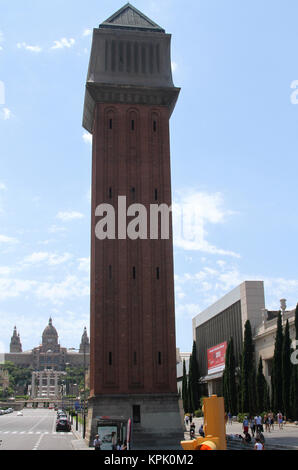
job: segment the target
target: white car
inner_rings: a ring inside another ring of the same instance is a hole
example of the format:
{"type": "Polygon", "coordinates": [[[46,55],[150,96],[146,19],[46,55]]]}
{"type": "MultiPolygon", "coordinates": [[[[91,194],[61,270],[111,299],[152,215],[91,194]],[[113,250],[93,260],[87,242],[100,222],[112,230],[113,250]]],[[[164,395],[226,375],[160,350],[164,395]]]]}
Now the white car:
{"type": "Polygon", "coordinates": [[[20,410],[17,414],[17,416],[23,416],[23,412],[21,411],[20,410]]]}

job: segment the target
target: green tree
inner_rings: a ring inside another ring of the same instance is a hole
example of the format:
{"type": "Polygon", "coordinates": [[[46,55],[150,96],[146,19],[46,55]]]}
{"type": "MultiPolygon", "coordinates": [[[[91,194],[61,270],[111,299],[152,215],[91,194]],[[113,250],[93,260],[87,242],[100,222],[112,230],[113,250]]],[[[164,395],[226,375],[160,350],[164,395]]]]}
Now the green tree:
{"type": "Polygon", "coordinates": [[[241,372],[241,406],[242,412],[251,412],[255,406],[255,394],[253,389],[255,385],[254,353],[254,348],[253,344],[252,335],[251,325],[249,320],[247,320],[244,327],[244,340],[242,357],[241,372]]]}
{"type": "Polygon", "coordinates": [[[187,413],[189,412],[189,407],[188,388],[188,382],[187,378],[186,369],[185,360],[183,360],[183,369],[182,388],[182,396],[184,412],[187,413]]]}
{"type": "Polygon", "coordinates": [[[292,415],[291,411],[290,392],[290,386],[292,375],[291,352],[291,342],[289,330],[289,323],[287,319],[286,323],[284,335],[283,339],[282,352],[282,390],[283,412],[285,413],[286,417],[290,417],[292,415]]]}
{"type": "Polygon", "coordinates": [[[230,411],[234,415],[236,415],[238,411],[237,408],[237,397],[236,374],[235,360],[234,349],[233,338],[231,337],[227,347],[225,361],[225,368],[223,376],[223,390],[225,403],[225,407],[226,411],[230,411]]]}
{"type": "Polygon", "coordinates": [[[196,353],[196,343],[194,340],[193,345],[192,354],[190,358],[189,367],[189,389],[190,407],[190,411],[193,412],[199,408],[200,399],[199,392],[199,373],[197,360],[196,353]]]}
{"type": "Polygon", "coordinates": [[[283,408],[282,391],[282,357],[283,339],[282,322],[281,313],[279,312],[277,320],[277,328],[275,340],[274,354],[273,359],[272,382],[272,406],[273,410],[278,411],[283,408]]]}
{"type": "MultiPolygon", "coordinates": [[[[293,363],[292,368],[291,380],[290,391],[290,397],[291,409],[291,416],[293,420],[298,420],[298,365],[293,363]]],[[[298,303],[297,303],[295,311],[295,335],[296,343],[298,340],[298,303]]],[[[293,350],[294,351],[298,349],[296,345],[295,346],[293,350]]],[[[295,352],[296,357],[298,356],[295,352]]]]}
{"type": "Polygon", "coordinates": [[[256,380],[256,391],[257,413],[261,413],[267,409],[268,405],[268,389],[265,377],[263,373],[263,366],[262,357],[260,356],[257,375],[256,380]]]}

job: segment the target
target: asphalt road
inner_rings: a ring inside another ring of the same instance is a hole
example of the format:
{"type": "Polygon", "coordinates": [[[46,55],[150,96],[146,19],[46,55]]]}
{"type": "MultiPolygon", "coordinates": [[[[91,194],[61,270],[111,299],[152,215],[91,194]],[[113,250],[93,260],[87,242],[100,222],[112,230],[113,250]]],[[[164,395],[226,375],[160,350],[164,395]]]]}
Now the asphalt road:
{"type": "Polygon", "coordinates": [[[73,450],[71,442],[76,439],[72,432],[56,432],[55,423],[56,425],[56,413],[54,410],[42,409],[23,409],[23,416],[17,416],[17,412],[5,415],[0,415],[0,440],[3,440],[0,444],[0,450],[73,450]]]}

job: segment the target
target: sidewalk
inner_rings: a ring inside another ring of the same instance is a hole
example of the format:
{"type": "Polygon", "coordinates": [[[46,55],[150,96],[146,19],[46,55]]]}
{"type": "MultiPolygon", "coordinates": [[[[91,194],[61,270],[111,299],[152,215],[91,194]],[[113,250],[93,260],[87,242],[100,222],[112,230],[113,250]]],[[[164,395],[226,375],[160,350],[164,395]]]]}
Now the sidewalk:
{"type": "Polygon", "coordinates": [[[76,430],[76,424],[75,419],[72,425],[72,432],[76,440],[70,442],[74,450],[94,450],[93,448],[88,446],[86,442],[82,437],[83,432],[82,434],[83,428],[82,430],[82,425],[79,421],[78,424],[78,430],[76,430]]]}

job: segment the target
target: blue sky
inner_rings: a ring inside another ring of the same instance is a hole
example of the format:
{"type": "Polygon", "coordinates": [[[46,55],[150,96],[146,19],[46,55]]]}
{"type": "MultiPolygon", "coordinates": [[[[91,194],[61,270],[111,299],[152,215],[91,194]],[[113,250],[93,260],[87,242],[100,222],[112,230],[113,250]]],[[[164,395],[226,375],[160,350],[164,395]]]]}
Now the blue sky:
{"type": "MultiPolygon", "coordinates": [[[[289,309],[298,302],[297,247],[298,230],[297,195],[298,106],[291,101],[291,83],[298,78],[298,30],[297,26],[298,6],[296,0],[246,0],[154,1],[134,0],[133,5],[172,34],[172,66],[175,85],[181,87],[180,97],[171,119],[171,150],[173,199],[175,204],[189,204],[197,210],[193,242],[175,236],[175,274],[177,345],[182,351],[190,351],[192,346],[191,318],[241,282],[248,279],[264,280],[266,308],[279,309],[279,298],[286,297],[289,309]]],[[[0,94],[0,342],[7,351],[14,324],[19,329],[24,351],[40,344],[42,331],[51,315],[58,331],[61,345],[68,347],[78,347],[84,326],[89,327],[90,188],[91,176],[91,140],[81,126],[85,84],[93,29],[124,5],[125,1],[73,0],[0,0],[0,82],[5,93],[0,94]]]]}

